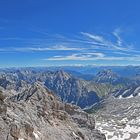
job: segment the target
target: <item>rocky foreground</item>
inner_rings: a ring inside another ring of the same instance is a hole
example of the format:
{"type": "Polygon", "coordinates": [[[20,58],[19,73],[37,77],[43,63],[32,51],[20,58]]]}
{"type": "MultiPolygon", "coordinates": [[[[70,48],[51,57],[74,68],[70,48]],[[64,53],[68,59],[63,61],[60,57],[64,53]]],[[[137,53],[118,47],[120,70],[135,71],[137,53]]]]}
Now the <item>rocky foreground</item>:
{"type": "Polygon", "coordinates": [[[0,140],[106,140],[105,135],[100,133],[101,132],[95,129],[95,122],[94,117],[82,111],[79,107],[68,104],[61,103],[57,97],[51,92],[47,88],[43,87],[40,83],[35,83],[35,84],[25,88],[21,93],[15,93],[13,94],[6,90],[2,90],[0,93],[0,140]]]}

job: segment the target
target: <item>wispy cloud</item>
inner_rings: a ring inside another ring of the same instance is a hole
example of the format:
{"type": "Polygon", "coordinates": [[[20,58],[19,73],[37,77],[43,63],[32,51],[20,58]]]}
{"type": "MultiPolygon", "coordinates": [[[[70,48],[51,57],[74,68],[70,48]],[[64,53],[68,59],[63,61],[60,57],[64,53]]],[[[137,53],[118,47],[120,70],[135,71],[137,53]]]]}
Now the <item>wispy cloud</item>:
{"type": "Polygon", "coordinates": [[[84,60],[91,60],[104,57],[104,54],[102,53],[96,52],[92,52],[94,53],[81,53],[73,54],[65,56],[54,56],[50,58],[42,59],[45,60],[58,60],[56,61],[65,60],[81,60],[79,61],[84,60]]]}
{"type": "Polygon", "coordinates": [[[70,47],[62,45],[54,45],[56,46],[42,47],[22,47],[24,48],[20,47],[19,48],[17,47],[14,48],[12,47],[5,49],[0,49],[0,52],[37,52],[52,51],[77,51],[84,50],[84,48],[79,48],[81,47],[77,48],[79,47],[70,47]]]}
{"type": "Polygon", "coordinates": [[[49,58],[45,58],[41,60],[52,61],[64,61],[71,60],[86,61],[90,61],[90,60],[94,61],[99,60],[114,61],[140,61],[140,55],[136,55],[131,57],[130,56],[124,57],[126,56],[116,56],[118,57],[112,56],[108,56],[102,53],[86,53],[82,54],[73,54],[65,56],[54,56],[49,58]]]}
{"type": "Polygon", "coordinates": [[[116,28],[113,33],[114,36],[116,37],[118,46],[122,46],[123,41],[121,37],[120,36],[120,35],[122,31],[120,28],[116,28]]]}
{"type": "Polygon", "coordinates": [[[30,52],[38,53],[46,52],[46,57],[48,52],[49,54],[48,56],[52,56],[43,59],[41,60],[52,61],[63,61],[68,60],[91,61],[97,60],[116,61],[140,61],[140,51],[135,49],[135,48],[132,44],[134,43],[128,44],[130,43],[127,44],[122,37],[123,31],[122,29],[118,28],[117,28],[112,32],[111,31],[110,36],[100,35],[94,33],[82,32],[78,35],[76,36],[72,36],[71,38],[56,34],[57,35],[50,35],[46,34],[48,38],[39,39],[29,39],[15,38],[7,38],[7,40],[14,40],[18,39],[23,41],[25,43],[26,41],[26,47],[22,46],[16,47],[18,46],[12,47],[7,47],[0,49],[0,52],[30,52]],[[66,52],[67,53],[62,53],[62,51],[66,52]]]}
{"type": "Polygon", "coordinates": [[[105,42],[104,38],[101,36],[88,33],[84,32],[81,32],[81,34],[90,38],[98,42],[102,42],[100,43],[105,42]]]}
{"type": "MultiPolygon", "coordinates": [[[[15,37],[2,37],[4,38],[0,38],[0,40],[4,41],[7,40],[5,41],[10,40],[23,40],[23,38],[15,37]]],[[[24,38],[24,40],[25,40],[25,39],[24,38]]]]}
{"type": "Polygon", "coordinates": [[[18,51],[28,51],[26,52],[31,51],[64,51],[77,50],[75,51],[80,50],[84,49],[82,48],[73,47],[69,47],[62,45],[54,45],[56,46],[44,47],[34,47],[20,48],[13,48],[13,50],[18,51]]]}
{"type": "Polygon", "coordinates": [[[130,53],[122,52],[118,51],[114,51],[113,53],[112,51],[112,54],[116,54],[126,56],[132,56],[132,54],[130,53]]]}
{"type": "Polygon", "coordinates": [[[109,39],[106,39],[106,38],[100,35],[97,35],[85,32],[81,32],[82,35],[88,38],[95,43],[97,43],[97,46],[100,47],[101,50],[103,46],[104,50],[105,49],[117,51],[119,50],[120,51],[124,51],[128,52],[130,51],[134,51],[132,47],[130,49],[130,45],[126,44],[124,44],[123,40],[120,36],[120,33],[123,31],[119,28],[118,28],[114,30],[113,34],[116,38],[117,40],[118,41],[114,42],[109,39]]]}

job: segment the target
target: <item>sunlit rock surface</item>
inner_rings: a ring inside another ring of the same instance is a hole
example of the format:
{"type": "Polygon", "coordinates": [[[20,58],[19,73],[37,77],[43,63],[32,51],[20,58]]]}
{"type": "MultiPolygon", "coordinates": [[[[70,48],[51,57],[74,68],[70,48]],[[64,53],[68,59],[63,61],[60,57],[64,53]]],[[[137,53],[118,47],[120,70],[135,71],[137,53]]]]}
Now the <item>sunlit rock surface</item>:
{"type": "Polygon", "coordinates": [[[43,87],[40,83],[36,83],[30,86],[19,93],[11,96],[5,92],[0,92],[0,132],[1,140],[105,140],[105,136],[95,129],[95,122],[94,117],[82,111],[79,107],[61,103],[57,97],[51,92],[47,88],[43,87]]]}

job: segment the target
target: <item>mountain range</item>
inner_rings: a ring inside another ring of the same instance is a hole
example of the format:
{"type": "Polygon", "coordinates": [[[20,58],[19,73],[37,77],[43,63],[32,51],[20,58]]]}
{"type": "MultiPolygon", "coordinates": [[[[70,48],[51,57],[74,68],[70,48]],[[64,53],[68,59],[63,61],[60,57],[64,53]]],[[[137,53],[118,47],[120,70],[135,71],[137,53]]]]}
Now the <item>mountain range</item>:
{"type": "MultiPolygon", "coordinates": [[[[116,118],[121,122],[127,118],[127,122],[131,122],[129,111],[132,111],[131,106],[135,110],[133,118],[137,115],[135,114],[139,108],[140,84],[140,80],[139,67],[134,67],[128,66],[126,67],[100,67],[96,68],[90,67],[90,74],[88,67],[84,68],[66,67],[33,68],[22,68],[0,69],[0,105],[1,103],[0,112],[1,122],[0,129],[1,127],[0,135],[2,136],[2,140],[16,140],[35,140],[46,139],[51,140],[59,139],[63,140],[64,139],[71,140],[75,139],[84,140],[92,140],[113,139],[113,135],[121,140],[121,134],[123,139],[127,138],[122,134],[120,128],[118,136],[107,129],[109,128],[104,126],[113,121],[115,122],[115,127],[119,127],[117,122],[114,119],[113,115],[120,115],[116,118]],[[130,75],[122,74],[122,73],[126,68],[130,75]],[[111,115],[110,120],[106,120],[109,114],[111,115]],[[94,116],[97,117],[96,124],[95,121],[94,116]],[[54,131],[54,135],[51,135],[52,131],[54,131]],[[126,108],[122,107],[127,104],[126,108]],[[124,117],[123,112],[126,113],[124,117]],[[103,126],[102,124],[103,119],[103,126]]],[[[133,132],[133,134],[128,137],[135,137],[133,132]]],[[[135,135],[136,139],[139,135],[135,135]]],[[[128,127],[127,123],[125,127],[128,127]]],[[[139,114],[137,118],[138,121],[139,114]]]]}
{"type": "MultiPolygon", "coordinates": [[[[104,69],[104,66],[103,69],[99,68],[97,69],[102,69],[96,73],[96,74],[92,76],[91,80],[87,80],[83,78],[83,74],[80,78],[79,72],[80,74],[81,69],[79,69],[79,71],[78,76],[74,75],[66,70],[64,70],[60,68],[45,68],[38,69],[32,68],[28,68],[1,70],[0,73],[0,86],[6,89],[18,91],[22,90],[23,88],[28,86],[28,84],[32,84],[38,81],[42,83],[51,90],[64,102],[66,102],[74,104],[79,106],[82,108],[88,107],[101,100],[109,95],[114,95],[114,97],[126,97],[134,95],[134,96],[138,95],[139,84],[140,82],[140,77],[138,73],[135,73],[135,76],[130,77],[121,76],[120,73],[115,72],[111,69],[104,69]]],[[[139,68],[135,67],[130,68],[134,71],[139,68]]],[[[123,70],[121,66],[121,70],[120,69],[115,67],[118,71],[119,71],[123,70]]],[[[70,68],[69,71],[71,71],[70,68]]]]}

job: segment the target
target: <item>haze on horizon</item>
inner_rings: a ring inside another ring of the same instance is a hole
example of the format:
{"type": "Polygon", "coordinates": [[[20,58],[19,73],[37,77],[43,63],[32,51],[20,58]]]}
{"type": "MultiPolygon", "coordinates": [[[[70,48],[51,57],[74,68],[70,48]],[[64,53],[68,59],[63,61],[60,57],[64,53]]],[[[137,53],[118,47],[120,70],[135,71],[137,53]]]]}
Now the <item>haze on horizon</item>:
{"type": "Polygon", "coordinates": [[[0,0],[0,67],[18,67],[41,66],[48,66],[55,65],[53,66],[68,65],[95,65],[99,66],[104,65],[140,65],[140,50],[139,46],[140,42],[139,38],[140,34],[140,7],[139,9],[140,1],[138,0],[130,1],[132,0],[108,0],[104,1],[94,0],[57,0],[26,0],[22,1],[16,0],[0,0]]]}

